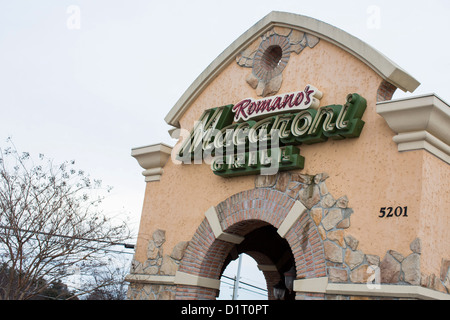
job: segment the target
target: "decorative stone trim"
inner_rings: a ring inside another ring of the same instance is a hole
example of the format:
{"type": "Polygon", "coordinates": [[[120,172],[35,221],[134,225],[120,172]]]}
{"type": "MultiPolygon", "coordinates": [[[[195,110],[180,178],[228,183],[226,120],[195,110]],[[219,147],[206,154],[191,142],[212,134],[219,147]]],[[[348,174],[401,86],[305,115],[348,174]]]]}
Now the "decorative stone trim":
{"type": "Polygon", "coordinates": [[[130,274],[125,277],[125,281],[132,283],[154,284],[163,285],[173,285],[175,282],[175,276],[164,276],[158,275],[136,274],[130,274]]]}
{"type": "Polygon", "coordinates": [[[340,284],[330,283],[327,289],[327,294],[349,295],[383,297],[408,298],[430,300],[450,300],[450,295],[419,286],[399,285],[389,285],[381,284],[379,288],[371,289],[366,286],[368,285],[358,284],[340,284]]]}
{"type": "Polygon", "coordinates": [[[297,292],[316,293],[326,293],[327,291],[328,281],[328,277],[319,277],[321,278],[305,279],[295,280],[294,283],[293,290],[297,292]]]}
{"type": "MultiPolygon", "coordinates": [[[[448,299],[450,291],[450,259],[442,259],[439,275],[423,275],[420,269],[421,242],[418,237],[410,243],[411,254],[405,256],[393,250],[388,250],[383,258],[358,250],[359,241],[344,231],[350,227],[350,217],[354,211],[348,207],[349,199],[345,196],[335,199],[328,191],[326,184],[328,174],[307,175],[291,172],[284,172],[273,176],[256,176],[254,189],[241,192],[223,201],[211,210],[212,224],[206,216],[190,241],[177,244],[170,255],[163,255],[162,245],[165,241],[165,232],[157,229],[153,234],[147,249],[147,261],[143,264],[133,260],[131,274],[126,278],[131,282],[128,297],[134,299],[215,299],[218,290],[224,259],[235,247],[234,243],[217,240],[212,225],[219,224],[220,229],[219,233],[244,234],[259,221],[269,223],[279,230],[286,229],[285,238],[289,243],[295,261],[297,276],[294,286],[298,299],[330,299],[338,295],[342,298],[363,297],[381,297],[427,299],[448,299]],[[381,285],[381,290],[370,291],[368,285],[374,275],[375,286],[381,285]],[[286,222],[286,227],[281,227],[286,222]]],[[[278,273],[278,265],[284,265],[281,261],[260,260],[256,262],[264,273],[269,287],[268,273],[278,273]]]]}
{"type": "Polygon", "coordinates": [[[258,269],[264,272],[279,272],[279,270],[281,270],[283,266],[289,259],[290,258],[288,252],[284,252],[286,253],[274,264],[259,264],[257,265],[258,269]]]}
{"type": "Polygon", "coordinates": [[[294,205],[286,217],[281,224],[277,231],[279,235],[283,238],[284,238],[289,230],[306,210],[306,208],[301,202],[297,201],[294,204],[294,205]]]}
{"type": "Polygon", "coordinates": [[[239,66],[252,68],[252,72],[246,80],[249,85],[256,90],[256,94],[264,97],[276,94],[281,87],[282,81],[282,72],[286,67],[292,52],[299,54],[307,47],[314,48],[320,40],[318,37],[297,30],[278,27],[274,27],[261,36],[261,42],[256,50],[253,46],[248,47],[236,56],[236,61],[239,66]]]}
{"type": "Polygon", "coordinates": [[[189,243],[185,241],[179,242],[172,250],[171,255],[163,254],[163,245],[165,241],[165,231],[158,229],[153,232],[152,237],[147,246],[147,260],[143,263],[133,259],[131,265],[130,274],[124,279],[130,283],[127,294],[128,299],[133,300],[171,300],[175,299],[175,293],[176,287],[175,282],[175,274],[179,267],[180,262],[189,243]]]}
{"type": "Polygon", "coordinates": [[[278,271],[278,267],[275,265],[257,265],[257,266],[260,271],[267,272],[276,272],[278,271]]]}
{"type": "MultiPolygon", "coordinates": [[[[257,188],[238,193],[218,204],[215,208],[222,231],[234,234],[243,235],[255,228],[255,223],[269,224],[278,229],[291,211],[294,205],[298,195],[283,193],[281,184],[283,179],[279,178],[279,184],[275,184],[274,188],[257,188]]],[[[221,274],[224,259],[235,244],[217,240],[211,225],[206,217],[190,241],[178,271],[210,279],[219,279],[221,274]]],[[[323,246],[317,229],[313,227],[314,223],[306,210],[299,210],[302,214],[288,230],[285,236],[286,241],[290,244],[297,269],[297,276],[308,278],[321,277],[326,276],[326,267],[323,246]]],[[[217,295],[217,290],[185,285],[177,285],[176,299],[213,299],[217,295]]],[[[270,267],[270,271],[265,271],[265,275],[268,282],[268,286],[275,285],[269,277],[274,273],[278,274],[274,267],[270,267]]],[[[267,265],[269,261],[260,259],[256,257],[257,263],[261,265],[267,265]]],[[[273,178],[267,179],[271,183],[273,178]]],[[[296,188],[298,193],[301,188],[296,188]]],[[[274,176],[276,182],[278,176],[274,176]]],[[[321,175],[318,179],[325,177],[321,175]]],[[[313,202],[308,202],[309,206],[313,202]]]]}
{"type": "Polygon", "coordinates": [[[170,255],[163,254],[163,248],[162,246],[165,241],[165,231],[158,229],[153,232],[151,241],[150,239],[147,246],[147,260],[143,263],[133,259],[130,272],[132,274],[156,275],[165,276],[174,276],[176,271],[177,271],[181,260],[188,245],[188,242],[182,241],[175,245],[170,255]]]}
{"type": "Polygon", "coordinates": [[[131,156],[135,158],[138,162],[141,167],[145,169],[142,173],[145,177],[145,182],[159,181],[163,172],[163,168],[167,161],[171,155],[172,147],[161,143],[162,144],[158,144],[152,145],[132,149],[131,156]]]}
{"type": "Polygon", "coordinates": [[[439,275],[432,274],[428,275],[422,274],[420,276],[420,285],[423,287],[438,291],[445,293],[450,293],[450,259],[442,259],[441,264],[441,269],[439,275]]]}
{"type": "Polygon", "coordinates": [[[398,145],[398,151],[408,151],[422,149],[426,150],[437,157],[450,164],[450,133],[448,129],[450,126],[450,105],[446,103],[434,94],[429,94],[410,98],[381,102],[377,103],[377,113],[381,115],[386,121],[390,128],[397,134],[392,140],[398,145]]]}
{"type": "Polygon", "coordinates": [[[323,278],[307,279],[294,280],[294,291],[305,293],[321,293],[330,295],[353,296],[387,297],[400,298],[407,298],[433,300],[450,300],[450,295],[419,286],[399,285],[391,285],[381,284],[376,287],[371,287],[366,284],[350,284],[332,283],[328,281],[328,277],[323,278]]]}
{"type": "MultiPolygon", "coordinates": [[[[345,230],[350,227],[350,220],[353,210],[348,207],[349,199],[345,196],[336,200],[328,191],[326,180],[330,177],[325,172],[314,176],[288,172],[284,172],[273,176],[257,176],[255,180],[255,188],[266,188],[279,190],[297,201],[301,202],[306,208],[307,213],[311,218],[320,235],[320,239],[323,244],[325,259],[327,268],[326,275],[329,283],[366,285],[369,277],[373,276],[377,267],[382,285],[393,284],[408,287],[420,286],[438,293],[450,293],[450,260],[442,260],[440,276],[431,275],[427,276],[420,273],[421,240],[417,238],[410,244],[411,254],[405,257],[393,250],[388,250],[382,260],[379,256],[365,253],[358,249],[359,241],[349,234],[345,234],[345,230]]],[[[312,277],[308,276],[301,280],[302,285],[319,285],[314,281],[321,276],[312,277]]],[[[311,294],[331,294],[327,292],[304,289],[311,294]]],[[[308,298],[325,298],[320,296],[308,296],[308,298]]],[[[410,289],[414,292],[419,290],[423,289],[410,289]]],[[[383,295],[383,290],[377,292],[383,295]]],[[[434,295],[430,291],[427,295],[434,295]]],[[[420,294],[415,295],[420,299],[420,294]]],[[[299,294],[304,291],[300,290],[299,294]]]]}
{"type": "Polygon", "coordinates": [[[176,275],[175,276],[175,284],[193,286],[206,288],[213,289],[217,290],[220,289],[220,281],[221,280],[208,278],[190,274],[188,273],[177,271],[176,275]]]}
{"type": "Polygon", "coordinates": [[[210,207],[205,214],[205,215],[213,231],[216,238],[216,239],[235,244],[240,244],[245,238],[237,235],[224,232],[223,232],[215,207],[210,207]]]}

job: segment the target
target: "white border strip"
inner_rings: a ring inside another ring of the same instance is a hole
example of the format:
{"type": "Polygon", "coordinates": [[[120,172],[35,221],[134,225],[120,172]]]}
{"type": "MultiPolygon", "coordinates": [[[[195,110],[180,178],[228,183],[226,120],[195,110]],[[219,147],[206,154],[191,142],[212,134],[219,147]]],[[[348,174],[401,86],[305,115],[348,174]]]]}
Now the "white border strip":
{"type": "Polygon", "coordinates": [[[329,284],[327,276],[323,278],[307,279],[294,280],[294,291],[298,292],[313,293],[320,293],[340,295],[368,296],[385,297],[408,298],[413,298],[427,300],[450,300],[450,295],[437,291],[419,286],[399,285],[390,285],[386,284],[372,285],[373,289],[366,284],[352,284],[330,283],[329,284]]]}
{"type": "Polygon", "coordinates": [[[203,277],[190,274],[183,272],[177,271],[175,276],[158,275],[132,274],[126,275],[125,281],[130,282],[135,282],[148,284],[161,285],[185,285],[201,287],[215,289],[220,289],[220,280],[203,277]]]}
{"type": "MultiPolygon", "coordinates": [[[[294,280],[294,291],[308,293],[322,293],[326,294],[364,296],[380,297],[413,298],[427,300],[450,300],[450,295],[437,291],[419,286],[397,285],[389,285],[385,284],[375,285],[371,288],[366,284],[352,284],[328,283],[328,277],[294,280]]],[[[125,281],[159,285],[188,285],[220,290],[220,280],[207,278],[177,271],[175,276],[132,274],[126,276],[125,281]]]]}
{"type": "Polygon", "coordinates": [[[151,284],[162,285],[174,285],[175,277],[175,276],[156,275],[136,274],[128,274],[125,279],[125,281],[130,282],[135,282],[151,284]]]}
{"type": "Polygon", "coordinates": [[[177,270],[175,277],[175,284],[194,286],[215,289],[219,290],[220,288],[220,280],[202,277],[178,271],[177,270]]]}
{"type": "Polygon", "coordinates": [[[328,277],[322,277],[320,278],[295,280],[293,290],[297,292],[319,293],[327,293],[328,281],[328,277]]]}
{"type": "Polygon", "coordinates": [[[217,212],[215,207],[213,206],[208,209],[205,213],[205,215],[209,223],[216,238],[216,239],[236,244],[240,244],[245,238],[241,236],[236,235],[224,232],[223,231],[221,226],[220,223],[217,212]]]}
{"type": "Polygon", "coordinates": [[[281,224],[277,231],[279,235],[283,238],[284,238],[287,233],[303,213],[306,209],[306,208],[301,202],[297,201],[296,201],[290,211],[281,224]]]}

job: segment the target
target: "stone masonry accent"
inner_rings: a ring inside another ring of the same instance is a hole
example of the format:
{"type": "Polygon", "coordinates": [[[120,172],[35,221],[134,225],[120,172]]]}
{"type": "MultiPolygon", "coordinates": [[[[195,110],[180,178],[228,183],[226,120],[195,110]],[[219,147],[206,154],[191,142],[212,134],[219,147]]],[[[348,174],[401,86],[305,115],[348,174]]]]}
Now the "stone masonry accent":
{"type": "MultiPolygon", "coordinates": [[[[295,200],[299,200],[309,209],[309,213],[323,241],[324,252],[327,266],[327,275],[330,282],[341,283],[366,283],[370,279],[385,284],[418,285],[445,293],[450,293],[450,260],[442,259],[440,276],[421,274],[420,267],[421,242],[419,238],[414,239],[410,245],[411,253],[405,257],[393,250],[388,250],[382,260],[379,256],[362,252],[358,249],[359,241],[351,235],[345,233],[351,224],[349,219],[354,212],[349,206],[349,200],[346,195],[336,199],[328,191],[326,180],[330,177],[326,172],[314,176],[296,173],[280,173],[275,176],[258,176],[255,180],[255,188],[274,188],[284,192],[295,200]]],[[[308,299],[321,298],[320,295],[298,295],[297,298],[308,299]]]]}
{"type": "Polygon", "coordinates": [[[319,38],[307,33],[292,29],[278,27],[274,27],[261,36],[261,42],[255,42],[237,55],[236,60],[237,64],[242,67],[252,68],[252,72],[246,79],[247,83],[255,90],[257,95],[265,97],[277,93],[281,87],[282,83],[282,72],[288,63],[291,53],[300,54],[306,47],[314,48],[320,40],[319,38]]]}
{"type": "MultiPolygon", "coordinates": [[[[328,277],[328,282],[348,284],[370,283],[374,280],[382,284],[395,284],[421,286],[445,293],[450,293],[450,260],[442,258],[440,274],[424,275],[420,268],[420,256],[422,252],[421,240],[417,238],[410,243],[411,253],[406,256],[389,249],[383,257],[364,252],[358,249],[359,241],[348,232],[354,212],[349,206],[350,201],[346,195],[336,198],[330,194],[326,185],[329,175],[325,173],[310,175],[293,172],[283,172],[272,176],[256,176],[254,189],[236,194],[216,206],[223,230],[238,234],[246,227],[245,221],[249,219],[253,221],[260,219],[278,227],[293,205],[295,201],[300,201],[307,209],[297,222],[287,233],[285,237],[292,249],[297,268],[297,279],[323,277],[328,277]]],[[[232,245],[222,241],[216,241],[213,233],[205,218],[190,242],[180,242],[173,249],[170,255],[164,254],[162,245],[165,241],[165,232],[159,229],[154,232],[147,248],[147,259],[143,264],[134,259],[130,273],[156,275],[175,275],[177,270],[213,279],[220,276],[221,262],[225,253],[229,251],[232,245]]],[[[171,285],[156,285],[132,283],[128,293],[128,299],[214,299],[217,292],[211,289],[171,285]]],[[[377,297],[364,297],[301,293],[297,293],[296,299],[377,299],[377,297]]]]}
{"type": "MultiPolygon", "coordinates": [[[[186,241],[179,242],[173,249],[170,255],[164,254],[162,246],[166,240],[165,235],[165,231],[158,229],[152,233],[152,240],[148,241],[147,252],[147,260],[143,263],[133,259],[130,272],[132,274],[157,275],[167,275],[174,276],[179,267],[180,262],[189,243],[186,241]]],[[[133,300],[173,300],[175,296],[176,285],[163,285],[139,284],[133,283],[129,285],[128,295],[128,299],[133,300]]]]}

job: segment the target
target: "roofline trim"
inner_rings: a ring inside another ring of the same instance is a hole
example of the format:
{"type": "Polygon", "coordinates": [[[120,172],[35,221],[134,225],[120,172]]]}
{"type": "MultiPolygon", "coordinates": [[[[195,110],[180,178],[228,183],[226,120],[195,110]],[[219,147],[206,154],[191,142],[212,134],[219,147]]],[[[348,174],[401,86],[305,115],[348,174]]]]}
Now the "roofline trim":
{"type": "Polygon", "coordinates": [[[165,121],[170,125],[175,127],[179,127],[179,120],[190,105],[229,63],[242,51],[256,39],[261,36],[275,26],[286,27],[309,33],[327,41],[337,46],[351,54],[370,67],[385,80],[406,92],[412,92],[421,84],[396,64],[374,48],[359,39],[340,29],[319,20],[305,16],[286,12],[272,11],[249,29],[237,39],[228,47],[201,73],[180,98],[165,117],[165,121]]]}

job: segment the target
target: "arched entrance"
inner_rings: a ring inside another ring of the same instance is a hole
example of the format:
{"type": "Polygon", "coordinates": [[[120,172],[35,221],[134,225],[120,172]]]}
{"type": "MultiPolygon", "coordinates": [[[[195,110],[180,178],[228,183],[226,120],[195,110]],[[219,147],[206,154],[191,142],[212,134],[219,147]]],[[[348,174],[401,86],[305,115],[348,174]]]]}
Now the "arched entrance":
{"type": "Polygon", "coordinates": [[[294,264],[297,279],[306,279],[326,276],[326,267],[323,244],[317,228],[310,215],[309,211],[302,202],[292,197],[287,193],[271,188],[257,188],[234,195],[208,210],[206,217],[202,222],[191,240],[180,264],[177,276],[187,278],[181,282],[190,284],[177,284],[176,299],[214,299],[218,296],[219,280],[223,271],[229,262],[234,259],[241,253],[247,253],[256,261],[263,271],[267,284],[269,299],[273,299],[273,286],[279,282],[285,272],[294,264]]]}
{"type": "MultiPolygon", "coordinates": [[[[283,278],[284,273],[288,271],[293,267],[295,268],[295,261],[288,243],[277,233],[277,229],[270,224],[266,224],[250,232],[245,236],[245,240],[233,248],[227,256],[224,262],[221,273],[221,275],[230,262],[238,258],[238,256],[245,253],[256,261],[259,269],[263,272],[268,291],[268,298],[273,300],[273,286],[279,283],[283,278]]],[[[285,298],[291,300],[295,298],[295,294],[286,294],[285,298]]],[[[253,224],[258,222],[250,219],[247,223],[253,224]]]]}

